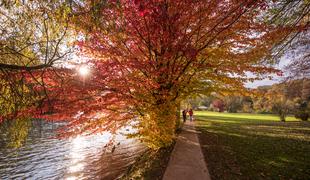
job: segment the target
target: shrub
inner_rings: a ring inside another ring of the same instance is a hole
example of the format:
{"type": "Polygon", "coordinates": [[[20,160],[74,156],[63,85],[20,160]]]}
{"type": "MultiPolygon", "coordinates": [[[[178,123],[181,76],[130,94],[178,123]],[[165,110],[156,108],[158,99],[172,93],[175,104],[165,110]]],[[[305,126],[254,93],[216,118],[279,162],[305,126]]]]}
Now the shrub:
{"type": "Polygon", "coordinates": [[[298,111],[300,112],[295,113],[295,118],[300,119],[303,121],[307,121],[309,117],[309,114],[306,112],[298,111]]]}
{"type": "Polygon", "coordinates": [[[307,102],[302,102],[298,104],[297,111],[295,113],[295,118],[300,119],[303,121],[307,121],[310,115],[309,116],[309,111],[307,106],[307,102]]]}

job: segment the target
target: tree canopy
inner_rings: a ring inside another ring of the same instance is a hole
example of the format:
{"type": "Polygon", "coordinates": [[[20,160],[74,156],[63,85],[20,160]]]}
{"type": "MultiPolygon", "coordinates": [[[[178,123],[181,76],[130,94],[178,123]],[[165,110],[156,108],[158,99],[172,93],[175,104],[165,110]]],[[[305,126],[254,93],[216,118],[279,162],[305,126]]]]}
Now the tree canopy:
{"type": "MultiPolygon", "coordinates": [[[[245,0],[247,1],[229,0],[206,1],[202,0],[162,0],[140,1],[122,0],[94,1],[87,0],[70,3],[68,7],[71,14],[69,19],[70,27],[76,31],[76,45],[80,57],[84,57],[91,71],[90,75],[86,77],[79,77],[74,70],[64,67],[60,68],[34,71],[35,77],[40,75],[43,85],[28,78],[24,81],[33,85],[32,89],[46,97],[30,105],[22,112],[53,120],[65,120],[70,123],[65,130],[68,134],[87,133],[93,133],[108,130],[114,132],[119,128],[131,124],[137,128],[135,135],[151,147],[156,148],[169,145],[174,138],[177,119],[175,115],[181,100],[194,93],[207,93],[226,90],[235,91],[243,89],[243,83],[250,80],[259,79],[264,75],[281,72],[271,66],[274,62],[270,59],[275,51],[274,47],[278,45],[289,35],[304,28],[304,24],[287,24],[271,23],[267,14],[272,6],[269,1],[245,0]],[[256,75],[253,79],[246,75],[250,72],[256,75]]],[[[52,52],[58,47],[44,43],[45,55],[35,48],[35,52],[49,58],[48,62],[55,62],[48,52],[52,52]]],[[[23,70],[27,70],[27,61],[22,60],[23,70]]],[[[64,34],[62,30],[58,29],[54,35],[64,34]]],[[[40,59],[39,63],[48,64],[45,59],[40,59]]],[[[46,34],[45,38],[51,37],[46,34]]],[[[43,26],[45,21],[43,16],[43,26]]]]}

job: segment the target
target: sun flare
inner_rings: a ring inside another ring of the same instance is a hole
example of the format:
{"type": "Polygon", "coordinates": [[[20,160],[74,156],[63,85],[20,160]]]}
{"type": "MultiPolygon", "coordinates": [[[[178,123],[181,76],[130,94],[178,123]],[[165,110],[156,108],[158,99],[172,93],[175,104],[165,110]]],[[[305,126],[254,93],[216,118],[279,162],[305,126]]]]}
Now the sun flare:
{"type": "Polygon", "coordinates": [[[84,77],[88,75],[89,75],[90,71],[90,70],[87,66],[83,65],[84,66],[80,66],[78,69],[78,73],[82,76],[84,77]]]}

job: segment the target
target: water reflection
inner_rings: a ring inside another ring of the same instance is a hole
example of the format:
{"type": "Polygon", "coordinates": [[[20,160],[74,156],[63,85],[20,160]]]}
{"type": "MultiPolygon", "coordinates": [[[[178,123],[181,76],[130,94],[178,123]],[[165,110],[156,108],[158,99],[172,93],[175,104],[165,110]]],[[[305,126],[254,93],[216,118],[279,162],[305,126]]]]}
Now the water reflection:
{"type": "Polygon", "coordinates": [[[69,176],[65,179],[80,179],[86,175],[83,175],[84,169],[86,165],[87,160],[89,160],[93,158],[94,157],[87,157],[88,154],[89,156],[89,152],[92,152],[91,155],[96,154],[100,154],[105,150],[104,147],[108,142],[111,137],[111,133],[105,133],[100,135],[86,136],[79,136],[72,139],[68,149],[69,149],[69,155],[68,157],[71,165],[68,168],[67,173],[66,171],[66,176],[69,176]]]}
{"type": "Polygon", "coordinates": [[[6,144],[5,145],[11,148],[18,148],[22,146],[22,145],[25,141],[28,135],[29,131],[29,130],[31,127],[31,119],[26,117],[21,117],[14,120],[8,121],[3,122],[0,127],[0,138],[2,137],[7,139],[8,140],[6,144]]]}
{"type": "MultiPolygon", "coordinates": [[[[59,140],[50,138],[55,135],[55,129],[62,124],[39,121],[32,121],[32,127],[29,131],[29,135],[25,141],[24,146],[13,149],[7,146],[1,146],[8,143],[8,139],[3,136],[0,139],[1,150],[0,148],[0,179],[114,179],[120,176],[133,161],[134,159],[144,151],[144,147],[133,139],[127,139],[120,134],[115,137],[115,142],[120,142],[116,147],[115,151],[112,153],[110,148],[105,147],[112,134],[107,133],[89,136],[81,136],[71,139],[67,139],[59,140]]],[[[0,134],[5,134],[2,130],[0,134]]]]}
{"type": "MultiPolygon", "coordinates": [[[[73,139],[72,144],[73,144],[71,149],[70,152],[69,156],[70,156],[71,165],[68,170],[69,175],[70,173],[74,174],[75,173],[80,172],[84,169],[85,163],[84,164],[85,157],[82,153],[81,155],[79,151],[81,149],[80,146],[80,145],[84,145],[84,147],[86,143],[85,138],[80,137],[76,137],[78,138],[73,139]]],[[[73,179],[75,178],[69,177],[66,179],[73,179]]]]}

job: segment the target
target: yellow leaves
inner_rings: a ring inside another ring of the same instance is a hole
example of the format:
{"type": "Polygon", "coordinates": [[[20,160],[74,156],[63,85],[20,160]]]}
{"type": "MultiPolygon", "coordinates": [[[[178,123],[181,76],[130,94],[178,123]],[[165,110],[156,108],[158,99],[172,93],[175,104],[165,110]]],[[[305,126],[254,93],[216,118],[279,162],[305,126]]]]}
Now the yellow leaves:
{"type": "MultiPolygon", "coordinates": [[[[2,15],[0,19],[1,28],[0,29],[1,34],[0,51],[0,63],[11,64],[25,66],[29,66],[41,63],[50,63],[64,54],[67,53],[66,47],[66,43],[64,39],[67,31],[66,23],[64,19],[70,9],[66,6],[64,2],[57,2],[35,1],[25,2],[18,0],[11,4],[11,8],[0,6],[0,10],[2,15]],[[58,17],[62,13],[62,18],[58,17]],[[18,4],[23,2],[23,5],[18,4]],[[61,21],[57,20],[61,19],[61,21]]],[[[66,41],[70,41],[67,38],[66,41]]]]}
{"type": "Polygon", "coordinates": [[[31,127],[31,119],[26,117],[22,117],[18,118],[4,123],[6,124],[2,124],[1,127],[2,128],[6,127],[5,133],[6,132],[7,132],[6,135],[8,142],[7,146],[13,148],[18,148],[22,146],[26,139],[28,135],[29,130],[31,127]]]}
{"type": "Polygon", "coordinates": [[[54,13],[54,14],[57,20],[58,19],[59,21],[63,21],[67,20],[68,17],[71,12],[71,8],[67,5],[64,5],[62,6],[57,9],[56,10],[54,13]]]}
{"type": "Polygon", "coordinates": [[[0,80],[0,105],[1,103],[0,110],[0,114],[4,116],[12,113],[18,110],[21,110],[30,105],[33,99],[34,98],[30,96],[31,92],[31,89],[21,82],[15,82],[14,86],[13,86],[8,82],[4,80],[0,80]]]}
{"type": "Polygon", "coordinates": [[[151,108],[147,110],[148,113],[144,116],[140,116],[139,135],[142,136],[142,141],[146,143],[149,147],[153,149],[157,149],[161,147],[169,146],[172,142],[175,137],[174,130],[175,132],[176,124],[176,120],[177,122],[176,115],[177,107],[175,103],[167,102],[165,102],[165,103],[150,107],[151,108]]]}

